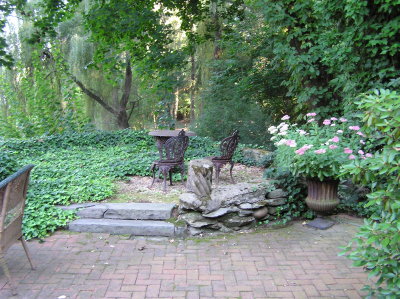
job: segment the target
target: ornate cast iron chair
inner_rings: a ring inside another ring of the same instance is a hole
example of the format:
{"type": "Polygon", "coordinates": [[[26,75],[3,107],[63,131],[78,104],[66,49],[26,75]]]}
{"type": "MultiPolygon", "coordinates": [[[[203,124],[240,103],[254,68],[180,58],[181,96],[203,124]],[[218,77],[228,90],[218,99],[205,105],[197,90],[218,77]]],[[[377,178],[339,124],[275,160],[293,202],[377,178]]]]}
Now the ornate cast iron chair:
{"type": "Polygon", "coordinates": [[[230,168],[230,176],[233,184],[234,182],[235,184],[232,174],[232,170],[234,166],[234,162],[232,161],[232,157],[238,144],[240,139],[238,130],[235,130],[232,135],[226,138],[221,141],[220,148],[222,155],[220,156],[212,157],[212,159],[211,160],[216,170],[216,183],[218,186],[219,180],[219,175],[222,168],[225,164],[230,163],[231,167],[230,168]]]}
{"type": "Polygon", "coordinates": [[[172,172],[174,168],[179,168],[181,171],[182,184],[183,183],[184,171],[184,155],[189,143],[189,138],[185,135],[185,131],[181,130],[178,135],[179,136],[169,138],[165,143],[163,147],[165,154],[165,159],[161,158],[161,159],[152,163],[151,170],[153,173],[153,179],[152,183],[150,187],[152,187],[154,183],[155,179],[155,173],[157,169],[163,176],[163,190],[165,193],[167,189],[166,184],[166,180],[168,173],[169,175],[170,185],[172,185],[172,172]]]}
{"type": "Polygon", "coordinates": [[[27,165],[15,173],[0,182],[0,205],[1,209],[0,224],[0,263],[4,273],[9,281],[13,295],[17,294],[16,288],[14,282],[11,277],[7,264],[4,257],[6,252],[10,246],[18,240],[20,240],[24,249],[32,269],[34,268],[27,246],[26,242],[23,238],[22,233],[22,220],[25,206],[25,202],[30,172],[34,165],[27,165]]]}

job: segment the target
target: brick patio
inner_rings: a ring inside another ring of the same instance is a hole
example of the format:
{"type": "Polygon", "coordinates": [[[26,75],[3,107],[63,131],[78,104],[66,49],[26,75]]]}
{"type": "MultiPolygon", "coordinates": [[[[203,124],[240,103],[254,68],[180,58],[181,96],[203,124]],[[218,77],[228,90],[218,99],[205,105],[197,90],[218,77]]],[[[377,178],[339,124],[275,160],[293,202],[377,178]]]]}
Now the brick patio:
{"type": "Polygon", "coordinates": [[[211,238],[192,238],[184,240],[154,239],[141,238],[130,240],[128,236],[120,236],[101,234],[57,232],[42,243],[35,241],[27,243],[38,270],[32,271],[20,244],[15,245],[9,249],[6,258],[12,274],[17,283],[19,295],[12,297],[4,275],[0,271],[0,298],[37,298],[41,299],[60,298],[237,298],[359,298],[363,295],[359,290],[367,281],[367,275],[359,268],[351,268],[351,261],[343,257],[338,257],[338,246],[343,245],[353,237],[362,221],[348,216],[341,216],[337,225],[326,231],[317,231],[304,226],[300,221],[282,229],[264,230],[248,233],[229,234],[211,238]]]}

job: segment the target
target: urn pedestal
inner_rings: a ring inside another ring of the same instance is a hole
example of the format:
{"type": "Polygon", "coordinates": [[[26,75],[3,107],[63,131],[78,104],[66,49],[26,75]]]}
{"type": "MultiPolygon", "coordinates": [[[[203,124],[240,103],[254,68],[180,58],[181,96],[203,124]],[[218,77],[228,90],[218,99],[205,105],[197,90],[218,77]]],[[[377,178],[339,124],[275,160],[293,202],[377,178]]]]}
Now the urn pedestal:
{"type": "Polygon", "coordinates": [[[321,181],[317,179],[307,179],[308,195],[306,199],[306,203],[308,207],[312,210],[316,212],[317,218],[306,225],[318,229],[327,229],[335,224],[333,221],[324,217],[334,210],[340,201],[338,197],[338,190],[339,180],[327,180],[321,181]]]}

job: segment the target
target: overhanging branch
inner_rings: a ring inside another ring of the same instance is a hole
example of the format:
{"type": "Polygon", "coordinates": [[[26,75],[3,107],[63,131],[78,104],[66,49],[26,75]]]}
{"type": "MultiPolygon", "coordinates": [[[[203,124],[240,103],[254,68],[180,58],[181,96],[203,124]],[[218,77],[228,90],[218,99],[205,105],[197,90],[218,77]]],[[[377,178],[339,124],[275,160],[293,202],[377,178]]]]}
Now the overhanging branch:
{"type": "Polygon", "coordinates": [[[97,95],[90,90],[84,86],[85,85],[74,76],[72,76],[73,81],[77,84],[82,91],[84,93],[97,102],[105,109],[111,113],[115,115],[119,114],[118,113],[114,108],[109,105],[104,101],[97,95]]]}

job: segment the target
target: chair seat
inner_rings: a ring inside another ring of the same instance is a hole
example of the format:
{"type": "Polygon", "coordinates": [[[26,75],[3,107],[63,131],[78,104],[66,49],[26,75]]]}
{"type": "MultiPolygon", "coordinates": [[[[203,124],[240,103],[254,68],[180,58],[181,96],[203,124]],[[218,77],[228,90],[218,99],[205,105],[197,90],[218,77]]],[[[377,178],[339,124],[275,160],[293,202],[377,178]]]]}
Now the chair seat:
{"type": "Polygon", "coordinates": [[[159,164],[178,164],[183,162],[183,160],[171,160],[173,159],[169,160],[168,159],[164,160],[159,160],[154,163],[159,164]]]}
{"type": "Polygon", "coordinates": [[[211,160],[214,161],[219,161],[224,162],[224,161],[228,162],[232,159],[225,157],[220,157],[216,156],[218,157],[212,157],[211,160]]]}

